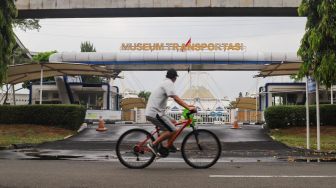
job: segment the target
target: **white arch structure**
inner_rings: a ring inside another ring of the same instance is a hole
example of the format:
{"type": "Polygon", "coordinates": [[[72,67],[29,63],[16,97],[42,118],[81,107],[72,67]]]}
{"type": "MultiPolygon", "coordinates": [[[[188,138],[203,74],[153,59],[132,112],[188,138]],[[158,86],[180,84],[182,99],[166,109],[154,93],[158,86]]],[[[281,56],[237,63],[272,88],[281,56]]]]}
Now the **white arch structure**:
{"type": "Polygon", "coordinates": [[[74,52],[64,52],[62,53],[57,53],[50,56],[49,62],[58,63],[82,63],[89,64],[106,65],[108,69],[126,71],[154,71],[165,70],[168,68],[174,68],[178,70],[194,70],[209,71],[228,70],[255,71],[262,70],[266,65],[287,62],[301,62],[300,58],[294,53],[279,53],[271,52],[259,53],[237,52],[120,52],[108,53],[86,52],[82,52],[78,53],[74,52]]]}

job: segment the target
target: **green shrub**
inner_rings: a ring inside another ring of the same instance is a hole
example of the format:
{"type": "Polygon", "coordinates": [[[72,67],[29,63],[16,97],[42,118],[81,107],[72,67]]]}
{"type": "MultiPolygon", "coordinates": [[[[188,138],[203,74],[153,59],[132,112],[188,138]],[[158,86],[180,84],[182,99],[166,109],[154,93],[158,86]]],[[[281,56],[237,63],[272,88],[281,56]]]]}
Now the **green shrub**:
{"type": "Polygon", "coordinates": [[[72,130],[77,130],[81,125],[84,121],[86,111],[85,107],[78,105],[24,105],[22,106],[0,106],[0,124],[31,124],[52,126],[59,127],[72,130]]]}
{"type": "MultiPolygon", "coordinates": [[[[294,106],[274,106],[270,107],[265,110],[265,120],[267,125],[271,128],[283,128],[295,126],[306,126],[306,109],[304,105],[298,105],[294,106]]],[[[321,125],[336,125],[336,105],[320,105],[320,115],[321,125]]],[[[313,105],[309,107],[309,116],[311,125],[316,125],[316,107],[317,106],[313,105]]]]}

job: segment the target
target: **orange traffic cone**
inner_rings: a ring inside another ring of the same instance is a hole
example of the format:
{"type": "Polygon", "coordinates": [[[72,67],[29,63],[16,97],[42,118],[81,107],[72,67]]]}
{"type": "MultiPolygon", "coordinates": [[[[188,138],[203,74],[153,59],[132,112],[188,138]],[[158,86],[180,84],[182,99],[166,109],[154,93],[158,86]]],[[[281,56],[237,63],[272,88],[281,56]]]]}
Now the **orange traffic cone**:
{"type": "Polygon", "coordinates": [[[234,121],[233,127],[230,128],[233,129],[240,129],[241,127],[240,128],[237,121],[234,121]]]}
{"type": "Polygon", "coordinates": [[[105,123],[103,119],[102,120],[102,116],[100,116],[99,120],[98,129],[97,127],[96,131],[102,131],[100,132],[107,131],[107,128],[105,127],[105,123]]]}

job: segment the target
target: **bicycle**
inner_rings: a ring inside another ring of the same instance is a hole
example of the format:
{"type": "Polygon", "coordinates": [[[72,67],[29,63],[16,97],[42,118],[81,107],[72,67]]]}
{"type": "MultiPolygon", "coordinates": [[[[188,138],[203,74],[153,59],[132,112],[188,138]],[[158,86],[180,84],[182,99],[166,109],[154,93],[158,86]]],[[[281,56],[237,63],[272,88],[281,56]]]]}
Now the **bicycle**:
{"type": "MultiPolygon", "coordinates": [[[[176,139],[186,127],[190,126],[193,130],[185,136],[182,142],[181,149],[182,156],[185,162],[190,166],[194,168],[201,169],[208,168],[214,165],[220,157],[222,151],[220,142],[217,136],[211,131],[203,129],[197,129],[193,123],[191,115],[196,112],[188,112],[186,115],[186,119],[175,124],[175,126],[183,125],[177,130],[178,132],[171,142],[168,142],[168,148],[164,147],[160,144],[158,150],[162,158],[169,156],[169,147],[171,147],[176,139]]],[[[157,126],[151,133],[143,129],[138,128],[129,130],[120,136],[117,142],[116,149],[116,153],[119,160],[126,167],[133,169],[141,169],[150,165],[156,157],[146,146],[149,141],[154,142],[155,138],[154,135],[161,135],[157,126]]]]}

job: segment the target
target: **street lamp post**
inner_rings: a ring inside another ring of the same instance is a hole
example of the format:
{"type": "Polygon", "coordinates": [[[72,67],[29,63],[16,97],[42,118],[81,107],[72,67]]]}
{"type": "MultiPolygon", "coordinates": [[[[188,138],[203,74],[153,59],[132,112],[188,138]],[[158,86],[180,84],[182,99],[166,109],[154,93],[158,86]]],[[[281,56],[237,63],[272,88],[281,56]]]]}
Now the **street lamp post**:
{"type": "Polygon", "coordinates": [[[319,84],[320,83],[316,82],[316,112],[317,128],[317,149],[319,152],[321,148],[320,147],[320,112],[319,97],[319,84]]]}
{"type": "Polygon", "coordinates": [[[40,80],[40,103],[38,104],[42,104],[42,99],[43,85],[43,66],[41,63],[41,72],[40,77],[41,75],[40,80]]]}
{"type": "Polygon", "coordinates": [[[309,123],[310,119],[309,121],[309,98],[308,83],[309,80],[307,79],[309,79],[307,75],[306,80],[306,141],[307,149],[310,149],[310,132],[309,127],[310,129],[309,123]]]}

